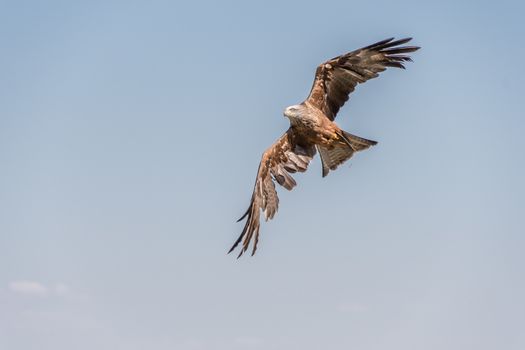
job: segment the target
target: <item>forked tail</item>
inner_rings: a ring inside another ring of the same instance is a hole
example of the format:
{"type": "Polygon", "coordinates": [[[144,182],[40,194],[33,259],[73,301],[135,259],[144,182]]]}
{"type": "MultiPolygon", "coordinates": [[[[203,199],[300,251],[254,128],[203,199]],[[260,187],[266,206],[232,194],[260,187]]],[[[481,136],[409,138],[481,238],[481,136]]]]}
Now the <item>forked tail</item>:
{"type": "Polygon", "coordinates": [[[377,142],[356,136],[342,130],[340,134],[339,133],[340,140],[328,147],[318,145],[317,148],[319,152],[322,164],[322,176],[324,177],[328,174],[330,170],[334,170],[341,164],[352,157],[355,152],[361,151],[377,144],[377,142]]]}

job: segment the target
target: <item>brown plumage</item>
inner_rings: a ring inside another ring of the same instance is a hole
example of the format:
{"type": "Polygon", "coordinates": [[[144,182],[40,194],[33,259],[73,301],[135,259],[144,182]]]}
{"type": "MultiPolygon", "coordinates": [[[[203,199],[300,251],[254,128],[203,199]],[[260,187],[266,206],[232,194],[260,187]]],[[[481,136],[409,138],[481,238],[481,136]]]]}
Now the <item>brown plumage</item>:
{"type": "Polygon", "coordinates": [[[407,54],[420,49],[415,46],[399,46],[410,41],[411,38],[396,40],[390,38],[334,58],[322,64],[317,68],[313,85],[308,98],[301,104],[288,107],[283,114],[290,119],[290,128],[269,148],[264,152],[258,170],[254,188],[248,210],[238,221],[247,218],[243,231],[231,248],[229,252],[233,251],[242,241],[242,246],[238,257],[248,250],[251,241],[253,240],[252,256],[257,248],[260,225],[260,211],[264,213],[266,220],[273,218],[278,209],[278,198],[274,182],[275,181],[290,191],[296,184],[290,173],[305,172],[317,149],[320,155],[323,169],[323,177],[353,156],[354,153],[368,148],[378,142],[356,136],[342,130],[333,122],[339,110],[348,99],[348,95],[355,89],[356,85],[376,77],[388,67],[404,68],[403,62],[412,61],[407,54]]]}
{"type": "Polygon", "coordinates": [[[368,46],[334,58],[322,64],[317,68],[313,85],[310,94],[305,102],[310,104],[320,109],[330,120],[334,120],[336,115],[339,110],[349,98],[349,94],[354,91],[357,84],[366,82],[368,80],[377,77],[379,72],[383,71],[388,67],[395,67],[405,69],[403,63],[412,60],[407,54],[416,51],[420,47],[412,46],[398,47],[412,40],[409,38],[393,41],[393,37],[368,46]]]}

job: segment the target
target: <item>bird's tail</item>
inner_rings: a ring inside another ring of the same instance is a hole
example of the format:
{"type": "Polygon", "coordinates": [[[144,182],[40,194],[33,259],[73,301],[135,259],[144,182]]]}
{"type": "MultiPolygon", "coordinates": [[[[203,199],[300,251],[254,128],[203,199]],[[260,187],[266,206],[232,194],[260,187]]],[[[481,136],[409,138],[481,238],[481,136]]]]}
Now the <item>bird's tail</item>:
{"type": "Polygon", "coordinates": [[[352,157],[355,152],[361,151],[377,144],[377,142],[356,136],[342,130],[341,129],[339,135],[339,140],[329,147],[322,146],[318,145],[317,147],[319,152],[322,164],[322,174],[324,178],[328,174],[330,170],[334,170],[341,164],[352,157]]]}

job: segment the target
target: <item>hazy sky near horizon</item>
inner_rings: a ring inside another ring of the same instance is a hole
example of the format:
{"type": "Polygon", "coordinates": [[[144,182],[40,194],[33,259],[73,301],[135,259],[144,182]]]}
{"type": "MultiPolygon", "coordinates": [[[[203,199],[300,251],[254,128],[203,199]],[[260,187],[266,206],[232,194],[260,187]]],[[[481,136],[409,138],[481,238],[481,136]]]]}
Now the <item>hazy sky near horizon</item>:
{"type": "Polygon", "coordinates": [[[265,2],[159,1],[1,1],[0,20],[0,349],[21,350],[153,349],[158,350],[294,349],[427,350],[520,350],[525,348],[525,240],[524,233],[525,183],[525,117],[523,112],[524,2],[514,1],[400,1],[265,2]],[[414,37],[413,43],[422,47],[405,71],[392,69],[359,87],[336,119],[342,129],[380,142],[377,146],[358,155],[323,180],[318,157],[306,173],[295,176],[299,186],[291,193],[279,188],[280,210],[273,221],[263,224],[258,254],[237,260],[226,252],[243,227],[235,221],[247,207],[261,153],[289,126],[282,109],[307,97],[316,66],[324,60],[391,36],[414,37]]]}

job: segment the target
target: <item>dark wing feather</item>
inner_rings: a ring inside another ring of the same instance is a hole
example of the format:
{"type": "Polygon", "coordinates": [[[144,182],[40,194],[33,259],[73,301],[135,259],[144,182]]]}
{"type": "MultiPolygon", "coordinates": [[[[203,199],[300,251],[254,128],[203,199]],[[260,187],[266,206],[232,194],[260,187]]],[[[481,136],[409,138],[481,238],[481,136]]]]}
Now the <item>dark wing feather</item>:
{"type": "Polygon", "coordinates": [[[302,172],[306,171],[308,165],[316,152],[315,146],[299,138],[291,128],[286,133],[277,140],[269,149],[264,152],[260,163],[250,204],[246,212],[238,221],[242,221],[246,217],[246,221],[243,231],[231,248],[228,253],[234,250],[242,240],[242,246],[238,258],[247,250],[252,239],[254,240],[252,251],[252,255],[256,252],[259,235],[260,223],[260,210],[264,213],[266,220],[273,218],[278,209],[278,203],[279,201],[275,187],[274,181],[289,190],[296,186],[296,182],[289,173],[302,172]]]}
{"type": "Polygon", "coordinates": [[[412,46],[400,46],[410,41],[411,38],[402,39],[394,41],[393,37],[334,58],[322,64],[317,68],[313,85],[310,94],[304,103],[312,105],[319,109],[330,119],[334,120],[339,110],[348,99],[348,95],[353,92],[357,84],[362,83],[370,79],[377,77],[379,72],[383,71],[388,67],[404,68],[403,63],[412,60],[407,54],[416,51],[420,47],[412,46]]]}

